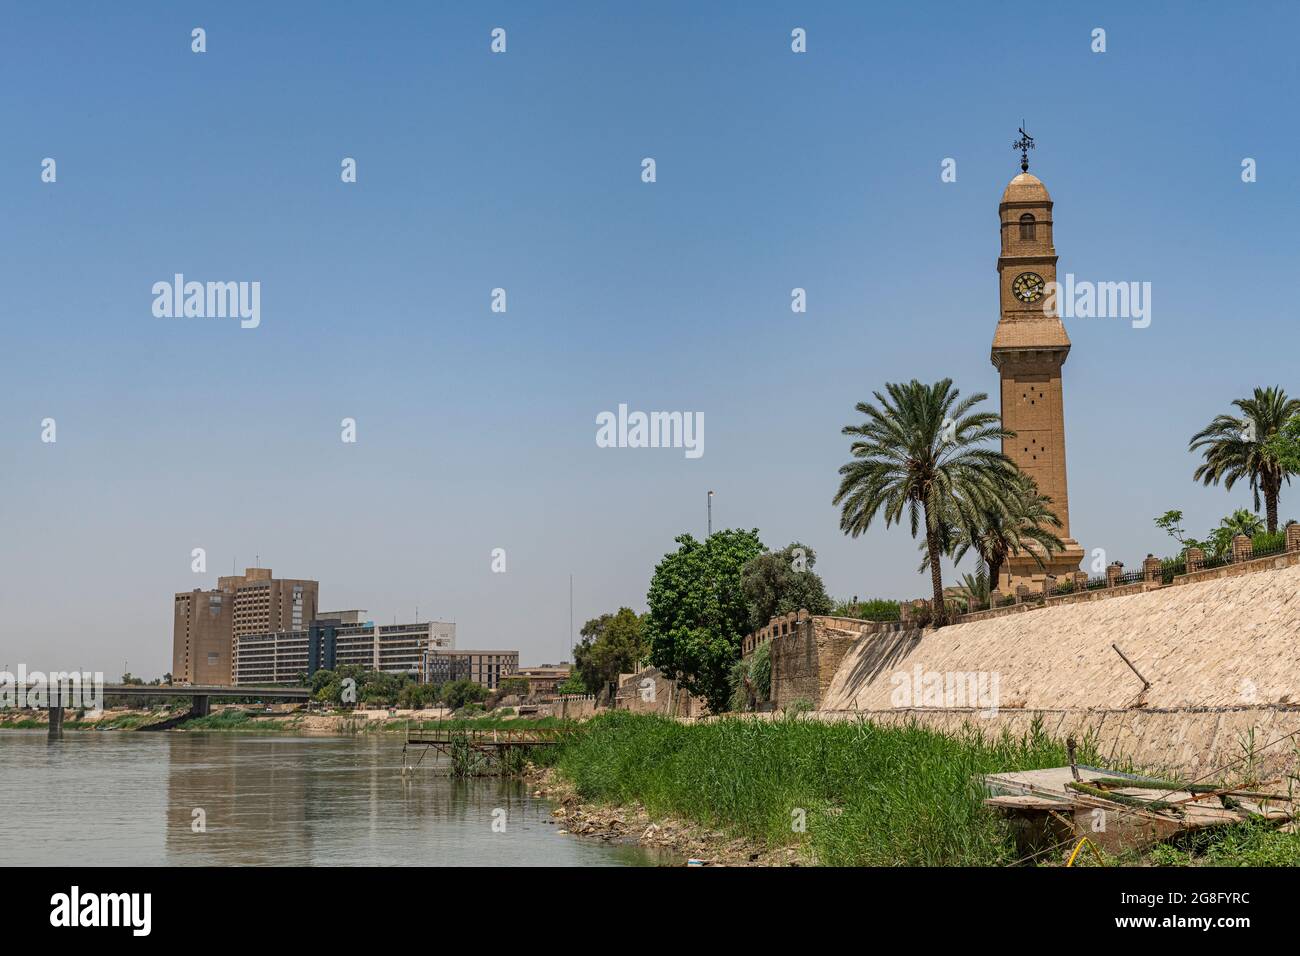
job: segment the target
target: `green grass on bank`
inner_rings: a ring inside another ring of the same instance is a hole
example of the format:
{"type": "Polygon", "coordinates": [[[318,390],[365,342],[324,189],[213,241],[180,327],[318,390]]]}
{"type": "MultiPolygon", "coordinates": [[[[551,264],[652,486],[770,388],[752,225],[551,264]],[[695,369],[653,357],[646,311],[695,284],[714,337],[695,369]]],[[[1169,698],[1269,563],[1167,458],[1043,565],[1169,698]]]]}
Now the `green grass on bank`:
{"type": "MultiPolygon", "coordinates": [[[[976,723],[953,737],[917,725],[885,727],[863,721],[834,723],[790,719],[775,721],[732,719],[688,725],[658,717],[612,713],[584,723],[584,732],[562,747],[536,755],[554,765],[586,799],[617,804],[642,803],[652,815],[672,815],[773,846],[801,844],[823,865],[1002,865],[1018,862],[1010,830],[1000,815],[987,809],[974,778],[983,773],[1060,767],[1067,762],[1064,745],[1036,729],[1020,738],[982,734],[976,723]],[[806,832],[796,829],[802,809],[806,832]]],[[[1106,859],[1107,866],[1300,866],[1300,836],[1257,821],[1184,835],[1178,842],[1106,859]]],[[[1091,741],[1082,741],[1079,761],[1101,766],[1091,741]]],[[[1054,853],[1036,861],[1050,866],[1062,862],[1054,853]]],[[[1079,865],[1093,865],[1093,857],[1085,853],[1079,865]]]]}
{"type": "Polygon", "coordinates": [[[483,716],[477,717],[418,721],[413,719],[399,718],[389,720],[386,725],[387,729],[403,729],[409,725],[411,731],[434,731],[438,730],[457,731],[511,730],[522,731],[538,729],[572,729],[579,726],[579,721],[551,717],[531,718],[483,716]]]}
{"type": "MultiPolygon", "coordinates": [[[[657,717],[614,713],[588,721],[585,732],[551,758],[584,798],[616,803],[641,802],[651,814],[672,814],[774,846],[802,843],[824,865],[993,865],[1013,862],[1016,854],[1005,823],[982,805],[983,796],[974,779],[980,773],[1059,767],[1067,761],[1064,745],[1036,730],[1020,738],[983,736],[976,726],[953,738],[918,726],[882,727],[865,721],[832,723],[789,719],[776,721],[735,719],[689,725],[657,717]]],[[[1098,759],[1086,741],[1078,756],[1086,763],[1098,759]]]]}
{"type": "MultiPolygon", "coordinates": [[[[66,717],[63,724],[63,730],[134,730],[146,725],[163,720],[168,715],[145,711],[119,714],[96,721],[79,720],[72,717],[66,717]]],[[[0,730],[15,730],[48,729],[48,720],[30,717],[0,721],[0,730]]]]}
{"type": "MultiPolygon", "coordinates": [[[[577,727],[576,721],[553,718],[517,718],[507,719],[492,716],[422,720],[403,718],[372,720],[351,717],[346,711],[325,715],[312,715],[337,717],[342,731],[349,734],[394,733],[444,730],[449,731],[475,731],[547,729],[563,729],[577,727]]],[[[300,712],[280,715],[269,715],[231,709],[200,718],[194,718],[183,722],[180,727],[186,730],[227,730],[269,732],[282,731],[301,731],[303,718],[309,715],[300,712]]]]}
{"type": "Polygon", "coordinates": [[[1300,867],[1300,835],[1280,831],[1274,826],[1252,821],[1238,825],[1193,834],[1174,844],[1156,846],[1148,855],[1147,862],[1157,866],[1191,866],[1198,865],[1232,867],[1300,867]]]}
{"type": "MultiPolygon", "coordinates": [[[[188,731],[293,732],[302,731],[304,718],[311,716],[326,716],[337,718],[340,732],[348,734],[371,733],[402,733],[409,727],[411,731],[460,730],[490,731],[495,730],[572,729],[579,726],[578,721],[549,717],[540,718],[489,716],[419,720],[402,717],[383,720],[370,720],[351,716],[346,710],[328,714],[297,712],[270,714],[235,708],[215,712],[205,717],[196,717],[180,722],[176,728],[188,731]]],[[[64,730],[133,730],[180,715],[175,712],[131,711],[92,721],[65,718],[64,730]]],[[[47,720],[31,717],[0,721],[0,729],[46,729],[47,720]]]]}
{"type": "Polygon", "coordinates": [[[32,718],[21,718],[6,721],[0,725],[0,729],[47,729],[47,721],[32,718]]]}
{"type": "Polygon", "coordinates": [[[221,731],[226,730],[265,732],[287,731],[297,729],[299,721],[294,719],[297,715],[264,716],[237,709],[229,709],[183,721],[178,726],[185,730],[221,731]]]}
{"type": "Polygon", "coordinates": [[[163,721],[169,716],[166,712],[143,711],[134,711],[109,716],[95,722],[81,721],[65,721],[64,728],[81,729],[92,728],[98,730],[134,730],[146,725],[163,721]]]}

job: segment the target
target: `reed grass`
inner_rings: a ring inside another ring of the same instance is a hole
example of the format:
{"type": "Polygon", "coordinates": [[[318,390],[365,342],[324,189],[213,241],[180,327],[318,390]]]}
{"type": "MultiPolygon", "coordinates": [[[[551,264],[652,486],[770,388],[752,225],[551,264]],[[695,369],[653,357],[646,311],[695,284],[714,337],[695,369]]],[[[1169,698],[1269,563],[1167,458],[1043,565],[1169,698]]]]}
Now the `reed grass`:
{"type": "Polygon", "coordinates": [[[405,718],[388,719],[386,726],[392,729],[402,729],[408,726],[413,732],[419,730],[468,731],[503,730],[525,731],[539,729],[574,729],[581,725],[575,720],[550,717],[515,717],[505,718],[492,716],[473,718],[453,718],[441,720],[417,720],[405,718]]]}
{"type": "MultiPolygon", "coordinates": [[[[955,736],[942,734],[918,725],[881,726],[862,721],[827,723],[804,719],[767,720],[729,719],[688,725],[661,717],[614,713],[586,722],[584,732],[557,750],[552,760],[584,798],[610,803],[641,803],[653,815],[674,815],[773,846],[801,844],[815,862],[826,865],[996,865],[1014,862],[1015,852],[1007,824],[985,806],[977,778],[980,774],[1062,766],[1068,761],[1064,744],[1048,737],[1037,724],[1021,737],[988,734],[972,723],[955,736]]],[[[1078,758],[1086,763],[1098,760],[1090,741],[1083,742],[1078,758]]]]}

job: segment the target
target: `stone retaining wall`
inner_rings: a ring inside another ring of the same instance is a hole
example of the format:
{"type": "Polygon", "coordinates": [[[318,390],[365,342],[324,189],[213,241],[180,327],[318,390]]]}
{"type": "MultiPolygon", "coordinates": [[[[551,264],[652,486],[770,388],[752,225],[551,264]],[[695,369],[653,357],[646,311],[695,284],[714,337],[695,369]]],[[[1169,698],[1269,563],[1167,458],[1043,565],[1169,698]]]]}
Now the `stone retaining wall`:
{"type": "Polygon", "coordinates": [[[892,727],[913,721],[947,734],[975,731],[990,737],[1006,731],[1017,737],[1031,732],[1037,720],[1042,731],[1057,740],[1073,734],[1080,741],[1090,738],[1100,750],[1102,763],[1119,770],[1127,760],[1140,769],[1163,771],[1209,782],[1244,773],[1252,766],[1258,779],[1276,779],[1296,769],[1296,745],[1300,738],[1300,709],[1281,705],[1214,709],[1066,711],[1060,710],[1002,710],[994,717],[980,717],[972,710],[892,709],[881,711],[821,711],[818,719],[834,720],[863,718],[892,727]]]}
{"type": "Polygon", "coordinates": [[[667,678],[656,667],[648,667],[636,673],[619,675],[619,685],[612,703],[614,709],[625,710],[636,713],[659,714],[674,717],[692,718],[701,716],[706,710],[704,702],[677,686],[676,682],[667,678]]]}
{"type": "Polygon", "coordinates": [[[856,619],[821,616],[809,616],[805,613],[786,634],[772,638],[771,700],[777,708],[784,709],[799,701],[805,701],[813,710],[820,706],[842,660],[856,642],[865,634],[879,632],[882,626],[856,619]]]}

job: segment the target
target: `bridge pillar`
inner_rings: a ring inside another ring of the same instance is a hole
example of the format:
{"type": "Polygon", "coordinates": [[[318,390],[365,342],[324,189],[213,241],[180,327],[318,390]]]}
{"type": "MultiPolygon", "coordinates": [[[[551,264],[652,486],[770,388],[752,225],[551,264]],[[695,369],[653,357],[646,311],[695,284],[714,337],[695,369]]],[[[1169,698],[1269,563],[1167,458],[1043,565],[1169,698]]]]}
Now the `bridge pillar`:
{"type": "Polygon", "coordinates": [[[210,697],[207,695],[197,695],[193,697],[192,713],[196,716],[203,717],[210,715],[210,697]]]}
{"type": "Polygon", "coordinates": [[[48,724],[48,738],[51,740],[61,739],[63,735],[63,725],[64,707],[55,705],[48,708],[49,719],[48,724]]]}

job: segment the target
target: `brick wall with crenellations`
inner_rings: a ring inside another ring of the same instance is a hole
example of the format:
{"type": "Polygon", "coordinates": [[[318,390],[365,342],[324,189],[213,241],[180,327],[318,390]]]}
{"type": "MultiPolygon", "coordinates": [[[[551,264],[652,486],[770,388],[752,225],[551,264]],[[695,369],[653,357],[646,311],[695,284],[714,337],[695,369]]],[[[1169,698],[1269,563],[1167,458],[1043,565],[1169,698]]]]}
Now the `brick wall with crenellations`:
{"type": "Polygon", "coordinates": [[[747,658],[762,644],[771,642],[771,702],[779,709],[784,709],[799,701],[805,701],[815,709],[819,707],[841,661],[855,642],[865,634],[898,628],[899,624],[870,622],[855,618],[811,615],[806,609],[771,619],[767,626],[746,636],[742,643],[742,652],[747,658]]]}

